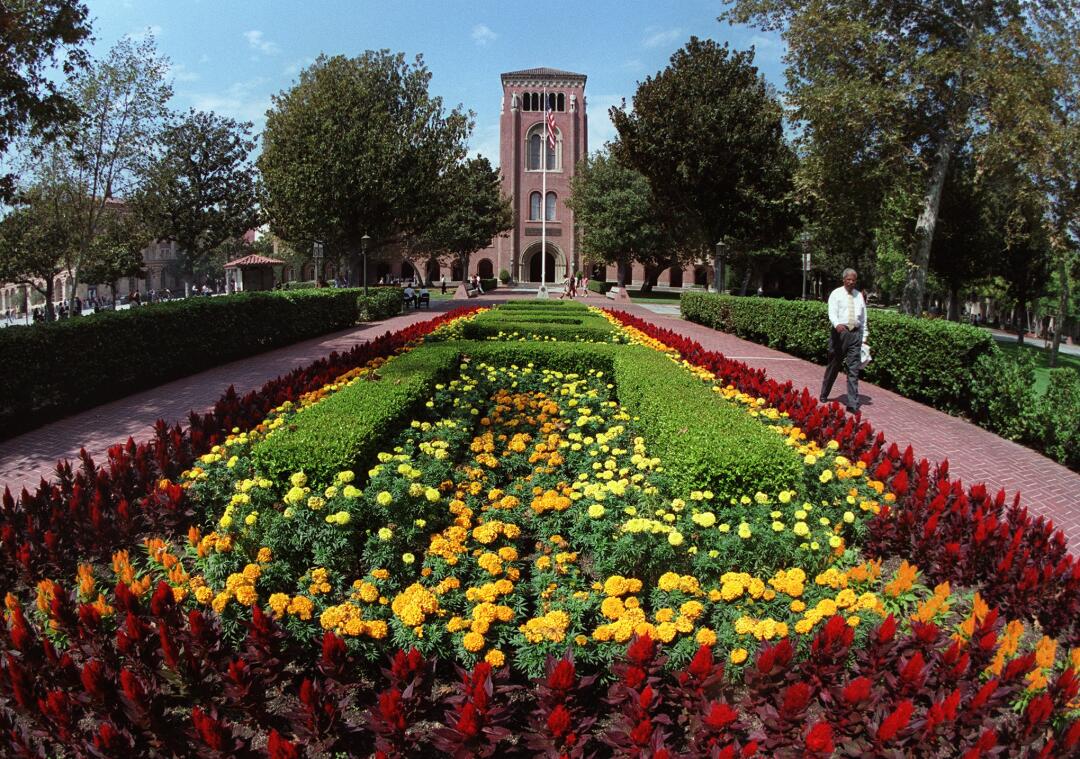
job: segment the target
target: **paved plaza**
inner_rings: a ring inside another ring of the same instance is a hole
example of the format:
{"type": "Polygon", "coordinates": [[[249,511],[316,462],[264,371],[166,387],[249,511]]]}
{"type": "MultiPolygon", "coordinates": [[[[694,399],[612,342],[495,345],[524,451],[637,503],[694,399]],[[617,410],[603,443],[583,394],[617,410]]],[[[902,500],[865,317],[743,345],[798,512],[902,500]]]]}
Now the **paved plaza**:
{"type": "MultiPolygon", "coordinates": [[[[482,305],[529,297],[526,293],[501,291],[469,301],[432,301],[430,310],[412,311],[383,321],[366,324],[223,365],[80,413],[0,443],[0,486],[7,485],[17,494],[23,487],[32,488],[52,474],[57,460],[77,458],[81,446],[100,464],[108,447],[131,437],[138,441],[148,438],[157,419],[185,422],[190,410],[207,411],[231,383],[240,394],[262,386],[266,381],[336,351],[341,351],[389,331],[394,331],[463,305],[482,305]]],[[[902,449],[911,444],[917,457],[936,462],[946,458],[950,461],[950,476],[971,484],[984,481],[993,492],[1003,487],[1010,498],[1018,491],[1030,512],[1053,520],[1065,533],[1071,547],[1080,546],[1080,475],[1032,450],[1003,439],[975,425],[861,381],[862,415],[879,431],[902,449]]],[[[824,367],[678,318],[678,308],[619,303],[615,307],[697,341],[706,348],[763,369],[776,381],[791,381],[797,388],[808,387],[815,396],[820,386],[824,367]]],[[[612,302],[598,296],[580,299],[589,305],[611,306],[612,302]]],[[[834,391],[833,400],[840,399],[840,391],[834,391]]]]}

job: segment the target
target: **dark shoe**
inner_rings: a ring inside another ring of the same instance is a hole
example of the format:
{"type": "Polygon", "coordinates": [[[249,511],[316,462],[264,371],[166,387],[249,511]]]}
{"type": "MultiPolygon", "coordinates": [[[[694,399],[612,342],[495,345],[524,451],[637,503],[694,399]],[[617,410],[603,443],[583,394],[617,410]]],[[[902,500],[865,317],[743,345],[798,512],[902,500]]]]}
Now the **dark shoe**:
{"type": "Polygon", "coordinates": [[[854,414],[858,413],[858,409],[854,407],[848,406],[846,409],[848,413],[854,414]]]}
{"type": "Polygon", "coordinates": [[[819,402],[824,404],[829,402],[828,398],[821,396],[823,397],[819,397],[819,402]]]}

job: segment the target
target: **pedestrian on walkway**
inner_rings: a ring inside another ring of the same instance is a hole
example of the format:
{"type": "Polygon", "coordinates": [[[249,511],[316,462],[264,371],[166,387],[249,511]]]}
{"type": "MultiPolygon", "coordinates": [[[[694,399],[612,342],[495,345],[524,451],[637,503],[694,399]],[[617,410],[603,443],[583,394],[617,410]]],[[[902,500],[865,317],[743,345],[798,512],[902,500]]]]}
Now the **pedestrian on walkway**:
{"type": "Polygon", "coordinates": [[[843,285],[831,292],[828,303],[828,315],[832,327],[830,335],[827,366],[819,398],[821,402],[826,403],[842,364],[846,367],[847,379],[846,409],[851,413],[858,412],[858,375],[860,370],[862,347],[868,340],[866,303],[860,290],[855,289],[858,272],[848,267],[842,274],[843,285]]]}

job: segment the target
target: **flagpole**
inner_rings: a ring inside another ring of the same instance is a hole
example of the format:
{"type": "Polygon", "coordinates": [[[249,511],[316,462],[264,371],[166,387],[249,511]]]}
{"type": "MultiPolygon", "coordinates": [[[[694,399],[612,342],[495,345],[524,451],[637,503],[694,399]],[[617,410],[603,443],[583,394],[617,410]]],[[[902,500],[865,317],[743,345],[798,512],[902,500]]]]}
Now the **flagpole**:
{"type": "Polygon", "coordinates": [[[543,99],[544,107],[543,111],[544,133],[541,149],[542,177],[541,218],[542,223],[541,272],[541,280],[537,295],[540,299],[547,297],[546,280],[546,209],[547,201],[546,184],[548,140],[548,100],[545,86],[543,90],[543,99]]]}

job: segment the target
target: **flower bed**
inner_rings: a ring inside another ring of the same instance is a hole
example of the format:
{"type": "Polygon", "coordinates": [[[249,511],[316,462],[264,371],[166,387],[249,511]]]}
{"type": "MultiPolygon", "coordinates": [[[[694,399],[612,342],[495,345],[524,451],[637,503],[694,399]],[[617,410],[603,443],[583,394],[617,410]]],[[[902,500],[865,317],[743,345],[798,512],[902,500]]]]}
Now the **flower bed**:
{"type": "Polygon", "coordinates": [[[241,400],[230,394],[187,433],[161,428],[154,444],[114,449],[110,468],[60,469],[58,484],[4,503],[3,561],[8,625],[0,628],[0,718],[7,753],[172,754],[190,750],[208,756],[426,755],[849,756],[1039,754],[1068,756],[1080,743],[1077,715],[1076,564],[1052,529],[984,491],[950,482],[945,462],[933,470],[814,398],[626,315],[606,315],[611,342],[468,340],[469,325],[500,317],[479,311],[416,327],[283,379],[241,400]],[[320,449],[319,430],[353,441],[320,449]],[[283,449],[313,451],[311,459],[278,457],[283,449]],[[749,480],[727,474],[743,465],[749,480]]]}

